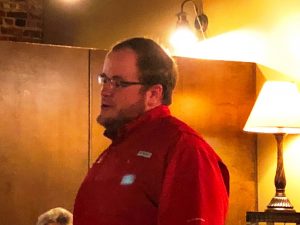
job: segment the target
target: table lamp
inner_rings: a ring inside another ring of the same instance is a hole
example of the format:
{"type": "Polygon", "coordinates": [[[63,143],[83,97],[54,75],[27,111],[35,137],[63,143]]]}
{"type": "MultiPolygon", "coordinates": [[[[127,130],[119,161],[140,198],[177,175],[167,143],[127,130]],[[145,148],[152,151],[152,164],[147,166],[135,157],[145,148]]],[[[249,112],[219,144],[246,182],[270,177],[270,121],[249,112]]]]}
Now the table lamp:
{"type": "Polygon", "coordinates": [[[277,165],[274,183],[275,183],[276,193],[268,205],[266,211],[287,212],[295,212],[292,205],[286,196],[285,191],[286,182],[283,159],[283,140],[286,134],[300,134],[300,94],[295,83],[283,81],[266,81],[259,94],[244,128],[244,131],[260,133],[270,133],[274,134],[277,144],[277,165]]]}

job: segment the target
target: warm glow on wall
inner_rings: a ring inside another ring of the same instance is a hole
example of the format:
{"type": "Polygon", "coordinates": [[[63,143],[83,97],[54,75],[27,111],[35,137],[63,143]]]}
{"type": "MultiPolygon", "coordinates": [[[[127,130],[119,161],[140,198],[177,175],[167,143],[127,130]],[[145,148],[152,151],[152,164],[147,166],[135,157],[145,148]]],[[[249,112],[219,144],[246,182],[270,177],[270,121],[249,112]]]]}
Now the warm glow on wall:
{"type": "MultiPolygon", "coordinates": [[[[284,17],[274,25],[269,27],[267,32],[262,33],[266,40],[265,45],[265,56],[262,58],[254,61],[277,72],[281,74],[281,79],[286,77],[289,78],[288,80],[300,81],[300,69],[299,65],[300,57],[300,32],[299,28],[300,24],[300,16],[299,11],[297,14],[293,13],[289,14],[284,17]]],[[[269,74],[269,71],[258,65],[263,73],[267,79],[274,79],[272,74],[269,74]]]]}
{"type": "Polygon", "coordinates": [[[177,56],[191,57],[195,58],[212,59],[253,62],[262,61],[264,57],[265,41],[263,37],[260,33],[249,30],[239,30],[235,31],[229,32],[201,41],[199,41],[193,44],[189,42],[189,47],[183,48],[179,48],[173,49],[173,54],[177,56]]]}
{"type": "Polygon", "coordinates": [[[258,64],[258,67],[263,66],[261,69],[263,73],[266,72],[266,76],[269,77],[268,73],[264,69],[265,66],[291,79],[288,80],[300,81],[300,69],[299,65],[300,57],[300,12],[295,10],[275,21],[273,15],[269,25],[263,24],[260,25],[261,27],[242,28],[237,30],[234,30],[211,37],[208,36],[206,40],[198,41],[193,44],[189,42],[187,47],[173,48],[172,53],[177,56],[208,59],[239,61],[254,62],[258,64]]]}
{"type": "Polygon", "coordinates": [[[238,61],[253,62],[272,69],[287,76],[296,81],[300,81],[300,69],[299,65],[300,57],[300,12],[294,12],[282,18],[275,24],[258,29],[250,28],[242,28],[217,35],[213,37],[209,37],[205,40],[194,42],[195,43],[186,41],[186,46],[174,48],[173,45],[172,55],[196,58],[238,61]]]}
{"type": "MultiPolygon", "coordinates": [[[[212,108],[210,104],[210,100],[206,96],[202,96],[196,95],[193,93],[183,93],[185,94],[177,95],[175,93],[173,101],[177,104],[172,104],[171,106],[171,110],[173,114],[178,116],[186,122],[192,126],[198,124],[199,124],[199,118],[206,118],[207,114],[211,112],[212,108]]],[[[204,123],[203,120],[202,123],[204,123]]]]}
{"type": "Polygon", "coordinates": [[[300,28],[299,30],[300,22],[300,14],[291,14],[293,15],[289,15],[289,17],[281,22],[277,29],[278,29],[278,33],[282,31],[282,36],[287,40],[286,42],[287,44],[286,49],[287,47],[287,52],[298,61],[300,60],[300,40],[299,42],[300,36],[300,28]],[[291,23],[290,21],[296,21],[295,23],[291,23]]]}
{"type": "MultiPolygon", "coordinates": [[[[289,167],[289,170],[286,172],[288,173],[292,173],[291,177],[298,176],[299,176],[300,170],[300,166],[299,162],[300,158],[300,135],[292,135],[289,137],[289,141],[286,145],[287,152],[286,150],[285,154],[285,159],[288,163],[289,167]]],[[[291,185],[292,188],[295,185],[291,185]]],[[[296,186],[298,188],[299,188],[297,184],[296,186]]]]}
{"type": "Polygon", "coordinates": [[[288,196],[292,196],[292,198],[290,197],[297,211],[299,211],[300,207],[299,198],[299,182],[300,166],[299,162],[300,156],[300,135],[290,135],[287,137],[287,141],[285,145],[286,150],[284,154],[284,158],[287,166],[286,169],[286,175],[288,179],[287,187],[286,192],[288,196]]]}
{"type": "Polygon", "coordinates": [[[177,105],[181,107],[172,108],[172,111],[176,112],[178,114],[182,114],[183,117],[192,118],[194,114],[195,115],[200,115],[204,113],[205,113],[203,109],[204,107],[206,110],[210,109],[210,108],[205,99],[191,93],[187,93],[179,96],[175,95],[177,105]],[[185,109],[184,110],[184,111],[181,110],[185,109]]]}

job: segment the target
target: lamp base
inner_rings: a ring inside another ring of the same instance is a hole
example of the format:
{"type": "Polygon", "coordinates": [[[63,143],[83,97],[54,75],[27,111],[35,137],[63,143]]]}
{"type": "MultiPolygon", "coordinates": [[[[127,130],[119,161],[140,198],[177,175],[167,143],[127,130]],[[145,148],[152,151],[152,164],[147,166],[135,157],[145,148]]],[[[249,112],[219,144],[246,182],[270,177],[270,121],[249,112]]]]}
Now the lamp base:
{"type": "Polygon", "coordinates": [[[268,205],[266,210],[264,211],[269,212],[295,212],[292,205],[289,200],[286,196],[274,196],[268,205]]]}

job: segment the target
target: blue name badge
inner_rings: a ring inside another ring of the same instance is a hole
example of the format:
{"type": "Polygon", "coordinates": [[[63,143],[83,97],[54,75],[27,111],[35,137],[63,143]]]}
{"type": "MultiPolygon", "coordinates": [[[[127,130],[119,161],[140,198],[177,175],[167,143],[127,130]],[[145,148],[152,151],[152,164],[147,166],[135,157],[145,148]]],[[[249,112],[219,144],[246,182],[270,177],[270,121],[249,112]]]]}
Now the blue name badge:
{"type": "Polygon", "coordinates": [[[120,183],[122,185],[130,185],[134,183],[135,179],[135,175],[131,174],[127,174],[123,176],[120,183]]]}

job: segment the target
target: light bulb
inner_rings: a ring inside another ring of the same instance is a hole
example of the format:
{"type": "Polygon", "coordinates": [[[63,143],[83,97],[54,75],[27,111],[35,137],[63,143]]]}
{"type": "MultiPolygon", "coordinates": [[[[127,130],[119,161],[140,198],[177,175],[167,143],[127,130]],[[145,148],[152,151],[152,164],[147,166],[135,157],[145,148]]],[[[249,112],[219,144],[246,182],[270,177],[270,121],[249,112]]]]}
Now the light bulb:
{"type": "Polygon", "coordinates": [[[198,39],[197,38],[195,34],[187,27],[181,27],[177,29],[176,30],[172,35],[170,38],[170,42],[175,50],[181,50],[192,47],[195,43],[196,44],[198,39]]]}

